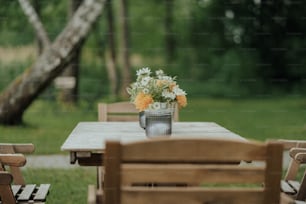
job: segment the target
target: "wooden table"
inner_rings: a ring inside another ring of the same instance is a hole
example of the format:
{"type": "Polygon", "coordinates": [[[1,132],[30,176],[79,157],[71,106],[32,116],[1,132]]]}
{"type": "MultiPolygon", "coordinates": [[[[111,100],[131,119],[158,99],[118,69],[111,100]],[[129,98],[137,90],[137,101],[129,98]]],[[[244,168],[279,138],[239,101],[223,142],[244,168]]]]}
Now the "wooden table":
{"type": "MultiPolygon", "coordinates": [[[[145,134],[145,130],[141,128],[137,122],[79,122],[70,134],[62,146],[60,150],[70,152],[70,161],[73,165],[78,160],[79,165],[94,166],[102,166],[102,155],[104,151],[106,140],[119,140],[124,143],[137,141],[145,139],[150,139],[145,134]]],[[[177,138],[183,137],[212,138],[246,140],[246,139],[213,122],[174,122],[172,126],[172,133],[170,137],[177,138]]]]}

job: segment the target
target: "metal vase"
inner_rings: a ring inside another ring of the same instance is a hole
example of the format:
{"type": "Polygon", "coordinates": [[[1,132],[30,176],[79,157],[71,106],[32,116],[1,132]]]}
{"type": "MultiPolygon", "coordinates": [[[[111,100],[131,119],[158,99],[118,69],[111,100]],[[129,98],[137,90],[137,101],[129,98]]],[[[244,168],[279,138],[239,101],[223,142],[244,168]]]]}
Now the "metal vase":
{"type": "Polygon", "coordinates": [[[145,129],[146,127],[145,113],[146,112],[143,111],[139,112],[139,124],[141,128],[145,129]]]}
{"type": "Polygon", "coordinates": [[[168,136],[171,135],[172,131],[172,113],[171,109],[162,109],[160,110],[146,110],[145,112],[145,116],[146,136],[149,137],[163,136],[168,135],[168,136]]]}

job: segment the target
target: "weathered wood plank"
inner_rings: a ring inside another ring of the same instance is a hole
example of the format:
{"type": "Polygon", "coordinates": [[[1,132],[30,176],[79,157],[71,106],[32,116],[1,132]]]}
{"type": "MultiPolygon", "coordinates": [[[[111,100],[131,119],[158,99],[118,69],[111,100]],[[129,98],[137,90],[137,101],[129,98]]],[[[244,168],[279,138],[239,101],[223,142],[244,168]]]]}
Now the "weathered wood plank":
{"type": "Polygon", "coordinates": [[[281,188],[282,192],[286,193],[287,194],[294,195],[298,192],[294,189],[293,189],[291,185],[289,185],[287,181],[282,180],[281,183],[281,188]]]}
{"type": "Polygon", "coordinates": [[[24,186],[22,191],[18,197],[17,200],[20,201],[26,201],[30,199],[32,194],[35,189],[36,185],[34,184],[31,184],[24,186]]]}
{"type": "Polygon", "coordinates": [[[38,187],[36,194],[33,199],[35,201],[45,201],[47,196],[49,192],[50,184],[40,184],[39,188],[38,186],[37,189],[38,187]]]}
{"type": "Polygon", "coordinates": [[[221,183],[241,184],[245,183],[250,184],[260,184],[264,182],[264,167],[254,167],[234,165],[192,165],[188,164],[186,165],[182,164],[176,165],[167,165],[165,168],[165,165],[151,164],[128,164],[121,166],[122,171],[121,175],[122,183],[125,185],[130,185],[134,183],[184,183],[192,185],[196,185],[212,183],[218,182],[221,183]]]}

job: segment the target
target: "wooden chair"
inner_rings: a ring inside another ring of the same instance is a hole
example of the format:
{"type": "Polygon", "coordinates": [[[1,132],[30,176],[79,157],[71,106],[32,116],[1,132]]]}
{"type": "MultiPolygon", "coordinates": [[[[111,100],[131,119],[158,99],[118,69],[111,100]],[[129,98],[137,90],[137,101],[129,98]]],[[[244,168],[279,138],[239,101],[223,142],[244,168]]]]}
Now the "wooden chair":
{"type": "MultiPolygon", "coordinates": [[[[122,101],[124,102],[106,103],[99,103],[98,106],[98,121],[104,122],[109,121],[139,121],[139,112],[135,107],[135,105],[130,102],[126,101],[122,101]]],[[[98,166],[97,171],[97,187],[94,186],[96,185],[89,185],[88,188],[88,192],[87,203],[90,204],[94,204],[99,203],[99,200],[101,200],[102,193],[103,189],[102,190],[103,176],[103,168],[98,166]]],[[[178,121],[179,119],[179,111],[177,105],[176,108],[174,112],[174,121],[178,121]]]]}
{"type": "Polygon", "coordinates": [[[280,197],[285,197],[288,203],[293,203],[291,199],[284,195],[280,196],[280,185],[282,166],[282,145],[274,142],[263,143],[235,141],[231,140],[197,139],[173,139],[160,139],[148,140],[136,143],[122,144],[116,141],[110,141],[106,143],[106,149],[104,157],[105,171],[104,192],[103,199],[105,204],[180,204],[204,204],[218,204],[234,203],[239,204],[276,204],[280,203],[280,197]],[[233,165],[228,163],[238,162],[243,160],[248,161],[261,161],[265,162],[265,166],[244,165],[233,165]],[[178,186],[178,182],[185,185],[178,186]],[[152,183],[152,186],[147,186],[148,183],[152,183]]]}
{"type": "Polygon", "coordinates": [[[306,141],[298,140],[279,140],[284,146],[284,151],[289,151],[290,161],[288,168],[284,177],[281,183],[281,188],[283,192],[289,195],[293,198],[299,201],[305,201],[306,199],[306,170],[301,180],[297,180],[297,176],[300,168],[302,164],[306,164],[306,141]]]}
{"type": "MultiPolygon", "coordinates": [[[[34,145],[30,143],[18,144],[4,143],[0,143],[0,154],[16,154],[14,153],[21,154],[29,154],[34,152],[35,150],[35,149],[34,145]]],[[[10,168],[8,169],[13,176],[14,178],[13,182],[15,183],[13,184],[25,185],[25,180],[23,176],[21,171],[20,166],[10,166],[10,168]]],[[[0,165],[0,170],[5,170],[5,166],[4,165],[0,165]]]]}
{"type": "MultiPolygon", "coordinates": [[[[135,105],[130,102],[126,101],[122,102],[108,103],[99,103],[98,106],[98,121],[138,121],[139,119],[139,112],[135,107],[135,105]]],[[[179,111],[177,106],[176,105],[176,109],[174,112],[174,121],[179,121],[179,111]]]]}
{"type": "Polygon", "coordinates": [[[0,204],[11,204],[20,203],[24,204],[27,203],[35,203],[40,204],[45,203],[48,192],[49,192],[50,184],[43,184],[39,185],[33,184],[26,184],[20,168],[26,164],[26,158],[21,152],[25,153],[29,153],[34,151],[34,144],[0,144],[0,204]],[[9,170],[10,172],[6,171],[9,170]]]}
{"type": "MultiPolygon", "coordinates": [[[[122,101],[124,102],[106,103],[98,103],[98,121],[102,122],[111,121],[139,121],[139,112],[132,103],[127,101],[122,101]]],[[[98,203],[101,198],[102,194],[102,185],[99,184],[103,183],[103,168],[101,167],[97,167],[97,185],[92,185],[92,184],[88,186],[88,192],[87,203],[90,204],[94,204],[98,203]]]]}

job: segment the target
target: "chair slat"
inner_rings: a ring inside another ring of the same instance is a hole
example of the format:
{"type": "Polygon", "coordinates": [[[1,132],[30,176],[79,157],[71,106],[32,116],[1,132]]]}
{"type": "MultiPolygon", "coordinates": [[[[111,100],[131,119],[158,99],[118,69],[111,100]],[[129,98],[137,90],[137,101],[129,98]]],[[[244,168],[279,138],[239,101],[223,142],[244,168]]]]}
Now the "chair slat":
{"type": "Polygon", "coordinates": [[[108,117],[108,121],[137,121],[139,120],[139,116],[137,115],[109,115],[108,117]]]}
{"type": "Polygon", "coordinates": [[[291,187],[297,191],[299,191],[300,187],[300,183],[298,181],[292,180],[288,180],[290,181],[287,181],[290,186],[293,186],[291,187]]]}
{"type": "Polygon", "coordinates": [[[36,185],[34,184],[29,184],[25,186],[24,186],[21,193],[20,194],[17,199],[19,201],[27,201],[31,198],[32,194],[35,189],[36,185]]]}
{"type": "Polygon", "coordinates": [[[133,203],[146,204],[156,204],[156,198],[158,198],[158,204],[192,204],[215,203],[225,203],[246,204],[263,203],[263,191],[259,189],[246,190],[241,188],[231,189],[223,189],[197,188],[166,188],[168,187],[160,188],[136,187],[123,187],[121,195],[121,204],[129,204],[133,203]]]}
{"type": "Polygon", "coordinates": [[[13,193],[15,197],[17,193],[21,190],[22,186],[23,185],[13,185],[11,186],[12,190],[13,193]]]}
{"type": "Polygon", "coordinates": [[[281,183],[281,188],[282,192],[286,193],[287,194],[294,195],[298,192],[296,190],[295,192],[295,188],[294,190],[291,185],[289,185],[287,181],[282,180],[281,183]]]}
{"type": "Polygon", "coordinates": [[[40,184],[40,186],[39,186],[35,196],[34,195],[34,199],[32,200],[37,201],[42,201],[46,200],[46,198],[49,192],[50,184],[40,184]]]}
{"type": "Polygon", "coordinates": [[[208,139],[204,141],[200,139],[196,139],[190,140],[184,139],[173,141],[168,140],[164,141],[162,139],[150,142],[146,140],[141,142],[137,142],[125,145],[122,149],[123,155],[122,160],[132,162],[142,161],[151,162],[182,162],[186,161],[191,162],[210,162],[214,163],[223,162],[239,162],[242,160],[248,161],[255,160],[265,160],[267,152],[264,145],[255,143],[244,142],[233,140],[223,140],[217,141],[212,139],[208,139]],[[187,146],[191,146],[194,148],[185,149],[187,146]],[[241,151],[237,151],[237,145],[241,151]]]}
{"type": "Polygon", "coordinates": [[[33,153],[35,149],[35,146],[31,143],[21,143],[17,144],[5,143],[0,143],[0,153],[24,153],[22,154],[29,153],[33,153]]]}
{"type": "Polygon", "coordinates": [[[174,164],[170,165],[144,164],[143,165],[137,164],[125,164],[121,166],[122,170],[121,177],[123,184],[131,184],[132,182],[137,183],[162,182],[187,183],[195,185],[195,184],[220,182],[225,183],[239,183],[241,184],[246,183],[251,184],[264,182],[264,167],[231,165],[198,165],[182,164],[178,165],[174,164]]]}

